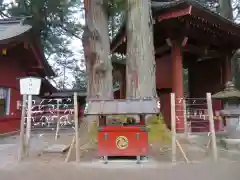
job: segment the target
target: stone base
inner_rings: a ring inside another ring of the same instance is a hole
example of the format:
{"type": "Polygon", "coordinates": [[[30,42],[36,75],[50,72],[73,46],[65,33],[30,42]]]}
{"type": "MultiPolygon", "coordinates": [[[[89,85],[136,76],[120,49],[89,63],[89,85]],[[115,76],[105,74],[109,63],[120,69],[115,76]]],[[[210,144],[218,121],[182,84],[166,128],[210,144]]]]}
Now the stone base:
{"type": "Polygon", "coordinates": [[[221,141],[226,149],[231,150],[240,150],[240,139],[235,139],[225,138],[221,140],[221,141]]]}

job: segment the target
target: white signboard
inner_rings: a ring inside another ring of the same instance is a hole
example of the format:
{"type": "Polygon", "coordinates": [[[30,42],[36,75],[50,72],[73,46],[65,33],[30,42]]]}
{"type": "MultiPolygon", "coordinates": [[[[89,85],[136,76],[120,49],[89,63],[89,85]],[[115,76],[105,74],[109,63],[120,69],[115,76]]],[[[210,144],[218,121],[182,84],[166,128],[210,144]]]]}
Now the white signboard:
{"type": "Polygon", "coordinates": [[[21,95],[39,95],[40,91],[41,83],[41,78],[35,77],[24,77],[26,78],[21,78],[20,81],[20,91],[21,95]]]}

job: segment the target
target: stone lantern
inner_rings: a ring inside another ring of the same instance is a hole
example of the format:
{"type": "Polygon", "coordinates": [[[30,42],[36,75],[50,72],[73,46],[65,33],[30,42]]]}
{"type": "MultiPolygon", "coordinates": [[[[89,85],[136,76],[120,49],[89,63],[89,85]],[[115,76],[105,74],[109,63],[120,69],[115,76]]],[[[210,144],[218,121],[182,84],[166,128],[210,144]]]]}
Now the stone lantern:
{"type": "Polygon", "coordinates": [[[233,83],[230,81],[226,83],[226,87],[224,90],[217,93],[212,96],[212,98],[216,99],[223,100],[224,104],[224,106],[223,110],[220,111],[221,116],[224,116],[226,121],[226,127],[227,135],[227,139],[224,140],[226,144],[235,144],[235,145],[240,143],[240,91],[235,88],[233,83]]]}

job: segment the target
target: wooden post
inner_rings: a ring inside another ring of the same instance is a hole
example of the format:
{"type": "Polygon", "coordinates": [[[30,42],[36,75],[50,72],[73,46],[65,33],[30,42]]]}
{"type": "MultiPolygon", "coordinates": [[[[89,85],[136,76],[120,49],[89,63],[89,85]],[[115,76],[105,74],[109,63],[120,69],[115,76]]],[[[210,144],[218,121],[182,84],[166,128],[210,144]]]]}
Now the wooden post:
{"type": "Polygon", "coordinates": [[[180,151],[182,154],[186,162],[189,163],[190,162],[186,155],[186,154],[180,144],[178,140],[176,140],[176,144],[180,150],[180,151]]]}
{"type": "Polygon", "coordinates": [[[212,150],[214,161],[217,161],[218,157],[217,152],[216,137],[215,132],[214,121],[213,117],[212,102],[211,93],[208,93],[206,94],[207,98],[207,106],[208,110],[209,122],[210,127],[211,139],[212,150]]]}
{"type": "Polygon", "coordinates": [[[171,124],[172,140],[172,163],[175,163],[176,161],[176,147],[177,149],[176,142],[176,116],[175,101],[175,94],[173,93],[171,93],[171,124]]]}
{"type": "Polygon", "coordinates": [[[24,125],[25,121],[26,109],[26,104],[27,96],[25,95],[23,95],[22,104],[21,115],[20,130],[20,147],[19,156],[19,160],[22,160],[24,158],[25,152],[25,141],[24,143],[25,139],[24,135],[25,133],[25,129],[24,125]]]}
{"type": "Polygon", "coordinates": [[[75,127],[75,131],[76,141],[75,145],[76,149],[76,161],[79,162],[80,160],[80,152],[79,137],[79,127],[78,112],[78,103],[77,96],[78,98],[77,92],[74,92],[74,113],[75,127]]]}
{"type": "Polygon", "coordinates": [[[59,136],[60,124],[59,110],[59,99],[57,99],[57,125],[55,137],[55,140],[57,140],[59,136]]]}
{"type": "Polygon", "coordinates": [[[32,110],[31,112],[32,106],[32,95],[28,95],[28,104],[27,115],[27,119],[26,134],[25,144],[26,146],[26,153],[27,157],[29,155],[30,147],[31,130],[31,126],[32,114],[32,110]]]}
{"type": "Polygon", "coordinates": [[[186,105],[186,101],[184,98],[183,103],[183,107],[184,115],[183,113],[184,117],[184,134],[187,139],[188,135],[188,127],[187,116],[186,105]]]}
{"type": "Polygon", "coordinates": [[[69,150],[65,159],[65,162],[69,162],[70,157],[74,146],[76,140],[76,136],[74,136],[71,143],[69,150]]]}

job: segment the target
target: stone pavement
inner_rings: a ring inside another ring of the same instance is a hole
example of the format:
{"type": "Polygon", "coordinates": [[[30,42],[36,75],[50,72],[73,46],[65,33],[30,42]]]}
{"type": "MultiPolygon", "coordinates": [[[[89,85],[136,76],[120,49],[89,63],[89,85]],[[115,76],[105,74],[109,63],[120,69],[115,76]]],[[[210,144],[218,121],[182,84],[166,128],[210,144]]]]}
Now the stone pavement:
{"type": "MultiPolygon", "coordinates": [[[[70,162],[72,163],[65,163],[59,160],[47,162],[43,162],[39,158],[35,158],[20,162],[17,161],[18,147],[18,137],[8,137],[10,138],[0,139],[0,180],[49,180],[53,179],[60,180],[94,180],[98,179],[109,180],[125,180],[129,179],[134,180],[184,180],[240,180],[240,159],[236,162],[228,160],[220,160],[215,164],[211,159],[207,159],[201,162],[192,164],[181,164],[173,165],[168,162],[155,161],[151,159],[139,165],[132,161],[128,162],[124,161],[120,162],[113,161],[106,165],[98,160],[95,160],[91,162],[86,162],[86,161],[78,163],[70,162]]],[[[31,143],[32,151],[39,151],[43,146],[43,141],[36,137],[33,137],[31,143]]],[[[237,160],[235,157],[233,160],[237,160]]]]}
{"type": "Polygon", "coordinates": [[[111,167],[107,168],[93,166],[93,167],[75,163],[51,163],[29,162],[23,162],[14,166],[7,166],[4,168],[0,168],[0,179],[3,180],[46,180],[50,179],[63,180],[94,180],[98,179],[111,180],[125,180],[129,179],[134,180],[160,180],[158,179],[167,180],[177,180],[175,179],[189,180],[239,180],[240,175],[239,166],[240,168],[240,163],[223,161],[216,163],[206,162],[195,164],[179,164],[174,166],[167,164],[169,165],[160,164],[156,166],[147,166],[135,165],[135,168],[128,167],[118,168],[111,167]]]}

